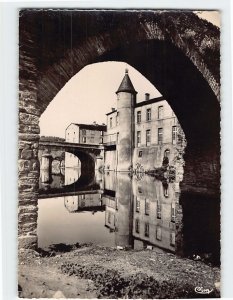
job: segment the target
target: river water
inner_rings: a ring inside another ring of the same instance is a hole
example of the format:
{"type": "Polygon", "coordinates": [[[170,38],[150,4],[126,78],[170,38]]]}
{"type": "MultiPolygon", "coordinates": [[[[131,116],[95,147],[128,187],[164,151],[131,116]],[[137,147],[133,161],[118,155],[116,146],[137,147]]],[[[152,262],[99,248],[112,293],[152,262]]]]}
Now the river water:
{"type": "Polygon", "coordinates": [[[150,176],[141,174],[133,175],[123,173],[109,172],[102,175],[99,171],[85,178],[81,176],[80,169],[70,168],[61,169],[60,174],[54,175],[41,172],[38,208],[38,247],[48,249],[53,245],[60,244],[90,243],[110,247],[120,247],[130,249],[151,249],[157,247],[176,254],[219,265],[219,238],[220,234],[219,209],[219,201],[212,199],[201,199],[194,196],[184,200],[180,195],[179,184],[175,182],[160,181],[150,176]]]}

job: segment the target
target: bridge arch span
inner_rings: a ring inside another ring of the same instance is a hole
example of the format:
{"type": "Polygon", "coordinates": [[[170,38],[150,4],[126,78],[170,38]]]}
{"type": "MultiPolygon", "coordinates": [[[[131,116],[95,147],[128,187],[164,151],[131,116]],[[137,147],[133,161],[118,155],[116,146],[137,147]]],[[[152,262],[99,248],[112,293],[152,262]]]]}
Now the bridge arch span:
{"type": "MultiPolygon", "coordinates": [[[[52,11],[22,10],[20,21],[20,36],[19,113],[19,185],[20,198],[26,191],[29,197],[36,198],[37,188],[37,177],[30,178],[31,185],[29,189],[25,188],[26,179],[31,172],[38,173],[36,150],[39,138],[39,118],[48,105],[68,80],[88,64],[104,61],[114,60],[127,62],[139,71],[156,86],[169,103],[175,112],[185,132],[188,144],[185,156],[185,174],[182,188],[182,192],[207,193],[219,197],[219,183],[220,165],[219,161],[220,87],[220,46],[220,33],[218,28],[206,21],[200,19],[194,14],[189,12],[129,11],[120,14],[114,11],[81,11],[52,11]]],[[[27,232],[20,226],[20,233],[27,232]]]]}
{"type": "Polygon", "coordinates": [[[85,151],[74,149],[66,149],[66,152],[70,153],[74,155],[80,160],[81,164],[81,175],[86,176],[91,175],[95,170],[96,157],[93,153],[85,151]]]}

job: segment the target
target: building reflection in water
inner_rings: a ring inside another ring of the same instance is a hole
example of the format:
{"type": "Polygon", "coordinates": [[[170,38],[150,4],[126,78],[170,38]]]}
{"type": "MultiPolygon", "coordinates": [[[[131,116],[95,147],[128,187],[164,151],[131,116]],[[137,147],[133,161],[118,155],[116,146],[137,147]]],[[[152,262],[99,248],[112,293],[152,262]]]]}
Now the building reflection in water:
{"type": "MultiPolygon", "coordinates": [[[[206,199],[198,201],[197,197],[180,200],[179,184],[175,182],[161,181],[157,180],[153,177],[145,175],[140,177],[130,176],[126,173],[122,173],[108,172],[104,174],[97,172],[95,176],[95,180],[99,190],[91,190],[87,193],[80,191],[75,194],[62,196],[65,209],[68,214],[64,214],[63,219],[69,218],[69,213],[76,213],[79,220],[79,213],[85,212],[89,212],[85,220],[91,224],[94,238],[108,246],[114,247],[118,246],[126,248],[140,249],[158,247],[180,255],[189,255],[207,253],[214,256],[216,261],[219,259],[219,207],[218,202],[206,199]],[[101,217],[102,229],[98,227],[95,232],[95,218],[90,217],[95,214],[102,213],[98,217],[99,227],[101,217]]],[[[63,178],[63,184],[69,185],[77,181],[80,175],[79,169],[66,168],[63,178]]],[[[73,232],[69,234],[75,234],[79,243],[78,232],[73,232]]],[[[60,223],[57,217],[52,221],[60,223]]],[[[50,219],[45,222],[52,222],[50,213],[50,219]]],[[[73,218],[68,222],[76,222],[73,218]]],[[[79,222],[83,222],[84,219],[80,218],[79,222]]],[[[61,184],[61,179],[56,183],[61,184]]],[[[55,184],[54,178],[51,184],[55,184]]]]}
{"type": "Polygon", "coordinates": [[[115,240],[116,246],[139,248],[145,248],[149,245],[156,246],[175,252],[176,230],[176,207],[179,205],[178,200],[179,191],[176,191],[174,183],[165,183],[155,180],[153,177],[145,176],[139,181],[133,178],[132,180],[128,175],[117,173],[116,183],[116,194],[115,196],[103,194],[106,199],[106,209],[105,224],[111,231],[115,232],[115,240]]]}

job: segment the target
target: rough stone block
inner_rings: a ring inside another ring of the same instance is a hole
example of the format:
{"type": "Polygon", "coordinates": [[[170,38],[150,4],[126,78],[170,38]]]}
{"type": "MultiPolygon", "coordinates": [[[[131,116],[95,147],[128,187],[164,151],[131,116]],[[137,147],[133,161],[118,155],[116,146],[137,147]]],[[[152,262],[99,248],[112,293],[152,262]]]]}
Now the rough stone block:
{"type": "Polygon", "coordinates": [[[37,224],[36,222],[32,222],[32,223],[19,224],[18,233],[20,235],[25,234],[36,235],[37,231],[37,224]]]}
{"type": "Polygon", "coordinates": [[[30,212],[28,213],[23,213],[19,214],[18,218],[18,222],[23,224],[35,222],[37,221],[37,216],[38,216],[37,212],[30,212]]]}
{"type": "Polygon", "coordinates": [[[39,117],[31,114],[20,112],[19,115],[19,120],[21,124],[30,125],[38,125],[39,123],[39,117]]]}
{"type": "Polygon", "coordinates": [[[19,132],[18,137],[19,137],[19,141],[23,140],[24,141],[39,141],[39,134],[27,133],[28,134],[19,132]]]}
{"type": "Polygon", "coordinates": [[[30,213],[37,213],[38,209],[38,207],[34,205],[30,204],[30,205],[23,206],[21,205],[19,206],[18,211],[19,214],[30,213]]]}
{"type": "Polygon", "coordinates": [[[18,248],[20,249],[24,248],[25,249],[36,249],[37,247],[38,241],[37,236],[31,235],[23,235],[18,237],[18,248]]]}
{"type": "Polygon", "coordinates": [[[30,160],[20,159],[18,161],[18,171],[21,172],[29,172],[31,168],[31,164],[30,160]]]}
{"type": "Polygon", "coordinates": [[[23,149],[21,153],[21,158],[26,160],[31,159],[33,155],[33,151],[28,149],[23,149]]]}

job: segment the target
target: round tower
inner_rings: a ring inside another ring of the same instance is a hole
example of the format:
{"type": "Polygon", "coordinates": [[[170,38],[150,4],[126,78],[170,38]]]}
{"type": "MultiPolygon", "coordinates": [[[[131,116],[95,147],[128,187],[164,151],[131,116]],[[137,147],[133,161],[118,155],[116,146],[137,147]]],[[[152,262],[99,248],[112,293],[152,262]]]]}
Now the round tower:
{"type": "Polygon", "coordinates": [[[134,142],[134,110],[136,102],[136,97],[137,93],[135,90],[128,74],[128,69],[125,70],[125,75],[116,93],[117,95],[117,104],[118,122],[118,126],[119,130],[116,150],[117,152],[117,171],[128,172],[132,167],[133,154],[134,142]]]}

